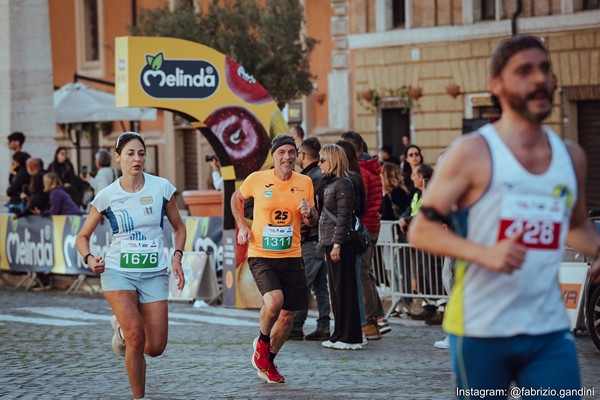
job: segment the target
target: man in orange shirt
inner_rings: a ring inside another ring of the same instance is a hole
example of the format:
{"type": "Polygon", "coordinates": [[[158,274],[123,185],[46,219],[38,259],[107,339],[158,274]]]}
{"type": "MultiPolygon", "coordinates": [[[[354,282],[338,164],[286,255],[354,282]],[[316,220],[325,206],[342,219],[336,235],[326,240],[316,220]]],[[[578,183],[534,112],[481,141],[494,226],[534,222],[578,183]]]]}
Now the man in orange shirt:
{"type": "Polygon", "coordinates": [[[279,135],[272,140],[271,152],[274,163],[274,169],[255,172],[248,176],[240,187],[232,196],[231,207],[238,229],[237,242],[242,245],[249,242],[248,263],[258,288],[263,297],[263,305],[260,312],[260,335],[253,342],[254,352],[251,362],[258,371],[258,376],[270,383],[281,383],[285,381],[273,361],[288,336],[292,326],[294,311],[308,308],[308,294],[306,277],[301,256],[300,238],[301,222],[311,227],[318,222],[318,214],[314,207],[314,189],[310,178],[294,171],[297,154],[297,149],[293,137],[289,135],[279,135]],[[251,230],[245,221],[243,205],[244,201],[250,197],[254,198],[254,219],[251,230]]]}

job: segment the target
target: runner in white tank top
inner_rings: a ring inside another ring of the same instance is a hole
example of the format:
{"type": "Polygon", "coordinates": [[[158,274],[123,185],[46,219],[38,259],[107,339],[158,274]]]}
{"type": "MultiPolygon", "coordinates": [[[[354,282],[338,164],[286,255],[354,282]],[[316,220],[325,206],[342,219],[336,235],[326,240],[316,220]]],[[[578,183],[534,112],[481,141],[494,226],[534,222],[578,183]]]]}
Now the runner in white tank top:
{"type": "MultiPolygon", "coordinates": [[[[564,142],[540,123],[552,112],[552,96],[556,87],[547,51],[536,37],[515,36],[501,42],[491,57],[489,85],[491,92],[498,100],[503,112],[502,117],[493,125],[484,126],[478,133],[464,136],[451,146],[433,177],[421,207],[408,232],[410,243],[426,251],[457,259],[454,285],[445,317],[444,328],[450,335],[451,355],[457,382],[456,396],[461,399],[485,394],[487,398],[507,399],[509,384],[536,389],[553,389],[567,393],[581,388],[575,348],[558,285],[558,271],[565,243],[590,257],[597,256],[600,248],[600,237],[587,217],[584,188],[586,165],[585,153],[577,144],[564,142]],[[443,229],[442,222],[449,223],[451,211],[455,211],[454,232],[443,229]]],[[[590,273],[599,275],[600,262],[596,258],[590,273]]],[[[580,398],[575,394],[563,398],[580,398]]]]}
{"type": "Polygon", "coordinates": [[[174,195],[175,189],[167,180],[143,173],[146,157],[146,148],[143,138],[137,132],[125,132],[118,137],[115,148],[115,159],[123,173],[122,177],[98,193],[76,241],[78,250],[84,261],[96,274],[100,275],[103,293],[114,313],[110,322],[114,330],[112,345],[116,353],[127,358],[126,367],[134,398],[143,399],[145,395],[146,367],[145,355],[155,357],[162,354],[167,344],[168,332],[168,263],[163,253],[163,216],[167,216],[173,228],[176,250],[171,261],[171,268],[181,291],[185,282],[181,263],[186,237],[186,229],[178,211],[174,195]],[[108,218],[113,233],[111,243],[105,259],[90,253],[90,237],[104,216],[108,218]]]}

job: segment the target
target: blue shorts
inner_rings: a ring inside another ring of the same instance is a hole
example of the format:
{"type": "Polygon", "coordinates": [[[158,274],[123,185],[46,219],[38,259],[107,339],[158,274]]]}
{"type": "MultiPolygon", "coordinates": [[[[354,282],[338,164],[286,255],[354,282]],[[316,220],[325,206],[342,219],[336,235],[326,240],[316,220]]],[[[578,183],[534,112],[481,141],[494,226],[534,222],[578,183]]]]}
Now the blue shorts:
{"type": "MultiPolygon", "coordinates": [[[[520,335],[503,338],[478,338],[449,335],[452,365],[456,377],[457,389],[455,393],[458,399],[479,398],[472,391],[476,390],[480,393],[487,391],[486,399],[510,399],[509,384],[515,382],[515,387],[528,389],[539,390],[537,394],[529,395],[523,394],[522,399],[543,398],[553,398],[543,396],[543,390],[554,390],[558,393],[567,393],[581,388],[580,376],[573,334],[567,329],[540,335],[520,335]],[[467,397],[465,389],[470,389],[472,395],[467,397]]],[[[581,397],[568,395],[560,398],[577,399],[581,397]]]]}
{"type": "Polygon", "coordinates": [[[168,268],[158,271],[152,272],[130,272],[117,269],[107,269],[101,275],[101,284],[103,292],[122,290],[137,291],[139,303],[149,303],[168,299],[169,283],[169,279],[168,268]]]}

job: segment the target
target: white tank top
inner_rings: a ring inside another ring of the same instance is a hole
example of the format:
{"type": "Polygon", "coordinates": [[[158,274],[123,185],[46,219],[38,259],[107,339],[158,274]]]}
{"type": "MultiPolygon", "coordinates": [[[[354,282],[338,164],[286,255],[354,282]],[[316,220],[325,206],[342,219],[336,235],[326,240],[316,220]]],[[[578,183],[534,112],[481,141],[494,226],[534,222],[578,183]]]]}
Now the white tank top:
{"type": "Polygon", "coordinates": [[[476,337],[506,337],[521,334],[543,334],[568,328],[569,324],[558,281],[558,273],[563,254],[571,213],[577,194],[577,182],[571,158],[563,141],[548,128],[544,128],[551,146],[552,158],[548,169],[542,174],[536,175],[529,172],[521,165],[500,137],[492,125],[486,125],[477,132],[485,139],[490,151],[492,166],[491,180],[485,193],[474,205],[457,213],[457,232],[474,242],[490,246],[524,229],[522,243],[529,248],[522,268],[510,274],[492,271],[474,263],[457,262],[455,280],[444,323],[444,329],[451,334],[476,337]]]}

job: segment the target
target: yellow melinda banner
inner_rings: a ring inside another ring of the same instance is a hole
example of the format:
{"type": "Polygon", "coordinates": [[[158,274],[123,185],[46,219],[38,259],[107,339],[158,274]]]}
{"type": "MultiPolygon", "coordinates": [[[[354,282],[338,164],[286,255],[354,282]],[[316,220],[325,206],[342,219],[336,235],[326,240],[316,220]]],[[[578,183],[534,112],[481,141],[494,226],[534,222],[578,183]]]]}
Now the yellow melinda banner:
{"type": "MultiPolygon", "coordinates": [[[[252,172],[269,167],[271,161],[269,152],[271,139],[279,134],[288,133],[289,129],[279,109],[269,94],[256,79],[241,66],[220,52],[201,44],[173,38],[145,37],[121,37],[116,39],[116,86],[115,90],[117,106],[153,107],[174,111],[188,116],[193,126],[200,130],[211,145],[219,160],[224,181],[224,234],[235,235],[235,225],[230,206],[230,197],[243,180],[252,172]]],[[[239,247],[229,253],[231,258],[223,268],[230,284],[224,288],[226,305],[242,307],[253,307],[260,303],[261,299],[249,273],[245,249],[239,247]]],[[[188,231],[195,228],[188,225],[188,231]]],[[[237,247],[232,239],[232,247],[237,247]]]]}
{"type": "Polygon", "coordinates": [[[220,52],[201,44],[173,38],[143,37],[118,37],[116,41],[116,106],[130,106],[153,107],[171,110],[188,115],[197,128],[201,129],[217,153],[222,165],[228,165],[223,155],[228,157],[235,170],[235,179],[243,179],[251,173],[262,168],[267,160],[271,138],[279,134],[289,132],[288,126],[276,104],[260,83],[241,66],[220,52]]]}

